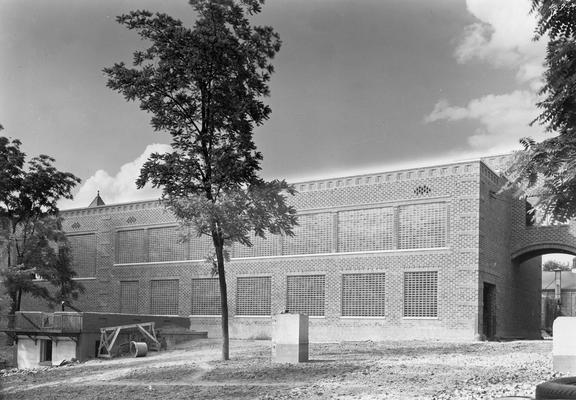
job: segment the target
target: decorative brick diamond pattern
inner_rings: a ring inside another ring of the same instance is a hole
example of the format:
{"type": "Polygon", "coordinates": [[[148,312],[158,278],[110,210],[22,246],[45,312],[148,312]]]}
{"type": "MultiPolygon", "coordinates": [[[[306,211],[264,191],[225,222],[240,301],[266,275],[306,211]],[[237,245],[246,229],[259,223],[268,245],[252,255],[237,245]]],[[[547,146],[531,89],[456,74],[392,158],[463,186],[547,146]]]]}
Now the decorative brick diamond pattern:
{"type": "Polygon", "coordinates": [[[178,315],[179,303],[179,279],[173,279],[169,280],[150,280],[150,314],[167,315],[178,315]]]}
{"type": "Polygon", "coordinates": [[[221,315],[221,303],[218,278],[197,278],[192,279],[191,292],[191,315],[221,315]]]}
{"type": "Polygon", "coordinates": [[[399,207],[399,217],[398,248],[403,249],[430,248],[445,247],[447,243],[447,205],[444,203],[429,203],[431,204],[408,205],[399,207]]]}
{"type": "Polygon", "coordinates": [[[271,315],[271,277],[238,277],[236,287],[236,315],[257,316],[262,315],[264,316],[271,315]]]}
{"type": "Polygon", "coordinates": [[[78,277],[92,277],[96,276],[96,244],[97,242],[95,234],[86,234],[82,235],[69,235],[67,238],[71,247],[72,261],[73,268],[78,277]]]}
{"type": "Polygon", "coordinates": [[[325,308],[325,275],[303,275],[299,276],[287,276],[287,299],[286,306],[288,312],[305,314],[309,316],[324,316],[325,308]]]}
{"type": "Polygon", "coordinates": [[[283,238],[283,255],[310,254],[327,253],[332,251],[333,235],[333,218],[331,213],[318,213],[320,214],[299,215],[298,220],[299,226],[294,227],[295,236],[291,237],[287,236],[283,238]]]}
{"type": "Polygon", "coordinates": [[[149,246],[149,262],[155,262],[168,261],[185,260],[187,256],[186,252],[188,244],[184,243],[179,243],[179,233],[176,227],[161,227],[159,228],[152,228],[148,230],[149,246]]]}
{"type": "Polygon", "coordinates": [[[135,314],[139,313],[138,303],[139,301],[139,281],[120,281],[120,313],[135,314]]]}
{"type": "Polygon", "coordinates": [[[435,271],[427,271],[423,272],[404,272],[404,317],[438,317],[438,300],[437,296],[438,288],[438,273],[435,271]]]}
{"type": "Polygon", "coordinates": [[[373,317],[385,315],[385,273],[355,273],[353,274],[342,274],[342,316],[368,316],[373,317]]]}
{"type": "Polygon", "coordinates": [[[145,242],[146,232],[143,228],[138,230],[126,230],[118,231],[117,238],[117,243],[118,247],[117,252],[117,263],[130,263],[147,262],[147,253],[145,247],[145,242]]]}
{"type": "Polygon", "coordinates": [[[393,248],[394,210],[391,206],[386,208],[369,209],[363,210],[343,211],[338,213],[338,252],[344,252],[370,251],[377,250],[388,250],[393,248]]]}

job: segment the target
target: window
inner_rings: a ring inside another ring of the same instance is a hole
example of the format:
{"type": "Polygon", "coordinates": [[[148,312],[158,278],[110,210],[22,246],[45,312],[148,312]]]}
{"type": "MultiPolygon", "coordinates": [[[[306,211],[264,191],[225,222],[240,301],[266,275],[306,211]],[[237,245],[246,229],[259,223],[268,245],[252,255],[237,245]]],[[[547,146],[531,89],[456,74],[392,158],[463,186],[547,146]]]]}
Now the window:
{"type": "Polygon", "coordinates": [[[428,271],[426,272],[405,272],[404,277],[404,317],[437,317],[437,271],[428,271]]]}
{"type": "Polygon", "coordinates": [[[393,241],[394,211],[392,207],[384,208],[348,211],[342,211],[338,213],[338,252],[344,252],[387,250],[392,249],[393,245],[393,241]]]}
{"type": "Polygon", "coordinates": [[[139,296],[139,281],[120,281],[120,313],[133,314],[137,314],[139,310],[138,304],[139,296]]]}
{"type": "Polygon", "coordinates": [[[333,226],[333,216],[329,213],[319,213],[321,214],[301,215],[298,218],[299,225],[293,228],[295,236],[292,237],[288,236],[284,237],[283,244],[283,255],[304,254],[310,254],[327,253],[332,252],[333,234],[332,228],[333,226]]]}
{"type": "Polygon", "coordinates": [[[179,243],[179,232],[176,227],[158,227],[148,229],[149,243],[149,262],[175,261],[184,260],[187,258],[186,251],[187,243],[179,243]]]}
{"type": "Polygon", "coordinates": [[[264,315],[266,316],[271,314],[271,277],[237,277],[236,298],[236,315],[246,315],[253,316],[264,315]]]}
{"type": "Polygon", "coordinates": [[[399,222],[398,245],[400,249],[433,248],[440,247],[445,247],[447,242],[447,207],[445,203],[431,203],[429,204],[424,204],[403,206],[399,207],[399,222]]]}
{"type": "Polygon", "coordinates": [[[154,280],[150,282],[150,314],[167,315],[178,315],[179,307],[179,282],[176,278],[175,280],[154,280]]]}
{"type": "Polygon", "coordinates": [[[72,258],[73,268],[77,275],[77,277],[94,277],[96,274],[96,234],[85,234],[83,235],[72,235],[67,237],[70,245],[72,258]]]}
{"type": "Polygon", "coordinates": [[[287,276],[287,303],[286,307],[288,312],[305,314],[309,316],[324,316],[325,294],[325,275],[304,275],[300,276],[287,276]]]}
{"type": "Polygon", "coordinates": [[[195,279],[192,279],[192,285],[191,290],[192,294],[191,315],[221,315],[221,302],[218,278],[199,278],[195,279]]]}
{"type": "Polygon", "coordinates": [[[145,249],[145,243],[146,231],[142,229],[137,230],[133,230],[117,231],[117,263],[130,263],[147,262],[147,255],[145,249]]]}
{"type": "Polygon", "coordinates": [[[342,316],[385,316],[385,273],[355,273],[353,274],[342,274],[342,316]]]}

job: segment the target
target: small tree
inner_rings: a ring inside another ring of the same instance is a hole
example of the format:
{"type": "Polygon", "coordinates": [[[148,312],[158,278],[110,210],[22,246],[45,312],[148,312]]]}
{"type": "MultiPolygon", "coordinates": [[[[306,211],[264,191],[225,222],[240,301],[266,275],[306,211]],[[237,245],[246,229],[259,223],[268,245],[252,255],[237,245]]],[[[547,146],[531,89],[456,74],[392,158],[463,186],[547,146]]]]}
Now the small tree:
{"type": "Polygon", "coordinates": [[[532,0],[532,12],[537,15],[536,40],[546,35],[549,37],[545,62],[545,84],[539,93],[545,98],[536,105],[543,111],[532,123],[539,123],[546,127],[546,130],[557,135],[538,143],[529,138],[521,139],[526,151],[518,156],[510,171],[516,182],[521,184],[528,190],[536,190],[536,194],[539,199],[539,207],[544,215],[553,217],[556,221],[564,222],[576,216],[576,2],[563,0],[532,0]]]}
{"type": "Polygon", "coordinates": [[[41,155],[26,162],[26,155],[20,149],[21,141],[0,137],[0,168],[3,172],[0,176],[0,259],[4,265],[0,270],[5,288],[10,300],[10,314],[20,310],[22,295],[27,294],[53,302],[67,300],[76,296],[84,288],[72,278],[76,275],[71,268],[70,250],[58,214],[57,201],[62,198],[72,198],[71,190],[80,180],[70,173],[58,171],[52,164],[55,160],[49,156],[41,155]],[[47,286],[36,281],[36,277],[43,279],[55,288],[52,294],[47,286]]]}
{"type": "Polygon", "coordinates": [[[260,125],[269,117],[271,110],[260,98],[269,95],[268,82],[273,69],[270,62],[280,47],[279,37],[271,27],[251,26],[247,16],[261,11],[262,0],[191,0],[190,4],[198,15],[193,29],[182,26],[181,22],[165,14],[153,14],[147,11],[136,11],[118,17],[117,21],[152,43],[148,49],[134,52],[133,68],[127,68],[123,62],[105,69],[109,87],[120,92],[129,101],[139,100],[141,109],[152,114],[151,124],[156,131],[167,131],[172,137],[172,153],[153,154],[144,165],[137,183],[140,188],[149,183],[163,190],[162,199],[182,225],[193,228],[197,234],[211,237],[215,252],[216,272],[219,280],[222,316],[222,359],[229,359],[228,311],[225,272],[225,246],[235,241],[250,247],[252,233],[263,238],[267,233],[293,235],[292,228],[296,222],[295,209],[287,204],[287,196],[295,192],[284,180],[265,181],[258,176],[262,155],[256,149],[253,139],[253,128],[260,125]]]}

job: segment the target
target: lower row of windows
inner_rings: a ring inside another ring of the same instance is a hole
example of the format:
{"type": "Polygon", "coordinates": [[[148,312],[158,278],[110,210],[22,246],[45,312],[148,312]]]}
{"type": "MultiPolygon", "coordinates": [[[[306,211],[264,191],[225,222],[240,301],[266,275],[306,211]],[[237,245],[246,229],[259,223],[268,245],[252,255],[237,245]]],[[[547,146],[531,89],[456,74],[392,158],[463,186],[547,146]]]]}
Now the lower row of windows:
{"type": "MultiPolygon", "coordinates": [[[[341,315],[355,317],[385,317],[386,278],[384,273],[350,273],[342,275],[341,286],[341,315]]],[[[403,286],[403,317],[438,317],[437,271],[423,271],[421,272],[405,272],[403,286]]],[[[296,275],[286,277],[286,311],[290,313],[300,313],[312,316],[324,316],[325,308],[325,275],[296,275]]],[[[236,316],[264,316],[271,315],[272,291],[272,278],[268,276],[237,277],[236,286],[236,316]]],[[[220,315],[221,311],[218,278],[198,278],[192,280],[191,295],[191,315],[220,315]]],[[[151,314],[176,315],[179,310],[179,280],[155,280],[150,282],[150,310],[151,314]]],[[[120,311],[124,313],[138,313],[139,281],[120,281],[120,311]]]]}

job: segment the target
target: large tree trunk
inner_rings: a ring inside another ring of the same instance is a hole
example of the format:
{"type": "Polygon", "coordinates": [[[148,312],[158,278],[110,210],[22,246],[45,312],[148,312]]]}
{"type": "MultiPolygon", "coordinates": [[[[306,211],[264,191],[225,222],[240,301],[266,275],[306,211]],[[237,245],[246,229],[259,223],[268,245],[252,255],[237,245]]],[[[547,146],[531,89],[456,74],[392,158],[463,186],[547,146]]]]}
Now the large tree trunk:
{"type": "Polygon", "coordinates": [[[224,245],[223,240],[215,236],[213,242],[214,242],[217,261],[217,267],[220,291],[221,303],[221,317],[222,339],[222,360],[229,360],[229,338],[228,315],[227,290],[224,265],[224,245]]]}

